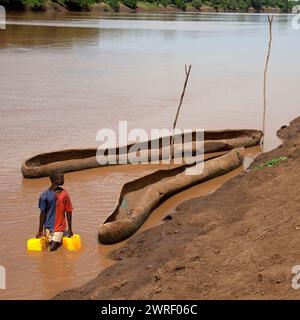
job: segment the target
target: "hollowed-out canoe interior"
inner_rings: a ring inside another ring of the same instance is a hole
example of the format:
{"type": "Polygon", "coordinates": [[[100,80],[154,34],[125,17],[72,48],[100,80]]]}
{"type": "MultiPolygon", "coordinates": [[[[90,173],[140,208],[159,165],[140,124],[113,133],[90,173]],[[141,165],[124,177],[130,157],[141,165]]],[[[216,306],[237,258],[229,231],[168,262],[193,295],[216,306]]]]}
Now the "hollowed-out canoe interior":
{"type": "MultiPolygon", "coordinates": [[[[27,160],[25,164],[30,167],[41,166],[56,162],[79,159],[84,159],[94,157],[96,156],[97,151],[96,147],[91,149],[82,149],[66,150],[48,153],[40,154],[31,158],[27,160]]],[[[251,130],[226,130],[222,131],[204,131],[204,140],[209,140],[214,141],[224,139],[234,139],[246,135],[250,135],[255,132],[251,130]]],[[[136,148],[138,144],[139,149],[142,150],[162,148],[163,145],[166,146],[170,140],[170,136],[143,142],[134,145],[136,148]]],[[[133,144],[129,144],[129,145],[116,148],[116,154],[119,155],[128,153],[133,144]]],[[[197,137],[197,133],[194,131],[192,134],[192,141],[196,141],[197,137]]],[[[104,156],[108,154],[108,148],[103,152],[104,156]]],[[[175,137],[183,136],[185,134],[179,134],[175,137]]],[[[176,139],[174,140],[181,141],[176,139]]]]}

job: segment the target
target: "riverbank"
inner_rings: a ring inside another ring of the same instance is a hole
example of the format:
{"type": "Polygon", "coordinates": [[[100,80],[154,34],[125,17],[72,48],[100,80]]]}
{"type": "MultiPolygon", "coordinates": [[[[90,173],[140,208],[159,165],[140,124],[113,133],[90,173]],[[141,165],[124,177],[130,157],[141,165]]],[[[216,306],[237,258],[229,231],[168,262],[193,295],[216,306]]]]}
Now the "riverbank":
{"type": "Polygon", "coordinates": [[[100,2],[92,0],[63,0],[59,1],[45,0],[28,0],[6,1],[4,2],[0,0],[0,5],[4,6],[8,12],[17,10],[19,11],[62,12],[66,13],[70,12],[87,11],[98,13],[154,13],[158,14],[163,13],[219,13],[217,12],[226,13],[282,13],[291,12],[291,5],[287,8],[283,1],[279,6],[262,6],[254,7],[248,4],[245,4],[241,6],[229,6],[225,0],[215,5],[211,2],[203,2],[200,0],[195,0],[188,2],[185,0],[176,0],[163,3],[158,2],[151,2],[131,0],[122,1],[114,0],[109,0],[100,2]]]}
{"type": "MultiPolygon", "coordinates": [[[[182,8],[179,8],[174,5],[164,5],[157,3],[152,3],[148,2],[138,1],[136,9],[133,9],[119,2],[119,9],[117,12],[124,13],[154,13],[158,14],[179,13],[216,13],[221,12],[235,13],[233,12],[240,13],[282,13],[285,11],[277,7],[264,7],[259,10],[256,10],[252,7],[245,9],[234,9],[220,8],[207,5],[203,5],[198,7],[193,6],[191,2],[186,4],[186,7],[182,8]]],[[[116,12],[109,4],[102,2],[101,3],[92,5],[90,8],[91,11],[96,12],[103,12],[101,13],[110,12],[116,12]]]]}
{"type": "Polygon", "coordinates": [[[291,287],[292,279],[292,267],[300,263],[300,199],[299,194],[300,182],[300,117],[278,131],[278,136],[284,143],[274,150],[260,155],[247,171],[232,179],[211,195],[190,200],[182,203],[164,224],[132,237],[125,246],[113,252],[111,257],[118,262],[107,269],[96,278],[80,288],[65,291],[56,296],[55,299],[299,299],[299,293],[291,287]],[[280,164],[254,171],[255,166],[281,156],[288,158],[280,164]]]}

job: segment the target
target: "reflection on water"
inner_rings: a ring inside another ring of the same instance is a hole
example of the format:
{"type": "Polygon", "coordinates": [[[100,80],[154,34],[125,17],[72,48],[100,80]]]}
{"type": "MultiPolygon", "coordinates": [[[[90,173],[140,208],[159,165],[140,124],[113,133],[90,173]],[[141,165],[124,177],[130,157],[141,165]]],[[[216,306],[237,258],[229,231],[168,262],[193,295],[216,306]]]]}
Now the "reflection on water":
{"type": "MultiPolygon", "coordinates": [[[[99,270],[110,263],[103,255],[108,249],[97,244],[97,228],[114,209],[122,184],[156,169],[143,166],[121,167],[114,169],[96,169],[66,174],[66,186],[74,203],[74,230],[81,233],[85,248],[80,252],[68,252],[62,249],[55,253],[44,252],[35,254],[25,252],[26,240],[36,234],[38,221],[37,201],[40,193],[49,185],[48,179],[23,180],[20,171],[21,161],[33,154],[67,148],[97,146],[95,139],[97,131],[104,127],[118,129],[118,120],[128,120],[129,129],[137,127],[146,129],[170,127],[174,117],[184,78],[184,63],[193,64],[191,76],[178,125],[182,128],[216,129],[227,128],[260,128],[262,118],[262,76],[268,33],[266,17],[257,15],[207,14],[147,15],[123,15],[67,14],[11,13],[8,17],[7,30],[0,30],[0,109],[1,115],[0,138],[1,175],[0,186],[0,264],[7,268],[7,290],[1,290],[0,298],[48,298],[63,289],[81,285],[98,274],[99,270]]],[[[300,80],[300,54],[299,31],[291,30],[290,17],[282,15],[276,17],[274,24],[274,40],[270,65],[269,86],[269,107],[267,113],[267,133],[265,143],[267,150],[274,147],[279,143],[274,134],[279,127],[298,115],[299,111],[297,94],[300,80]]],[[[203,194],[203,187],[199,187],[169,200],[163,207],[158,209],[151,219],[159,218],[179,202],[189,197],[203,194]]],[[[217,185],[212,188],[204,192],[211,192],[217,185]]]]}
{"type": "Polygon", "coordinates": [[[0,48],[9,48],[14,47],[22,52],[30,51],[28,47],[37,47],[40,49],[43,47],[48,47],[53,45],[57,47],[64,48],[67,46],[72,46],[73,44],[84,45],[90,42],[96,41],[99,35],[100,31],[96,29],[74,28],[67,27],[63,28],[52,28],[51,32],[49,32],[49,27],[45,26],[41,26],[37,28],[33,28],[32,25],[16,25],[12,26],[8,26],[5,32],[0,34],[0,48]]]}

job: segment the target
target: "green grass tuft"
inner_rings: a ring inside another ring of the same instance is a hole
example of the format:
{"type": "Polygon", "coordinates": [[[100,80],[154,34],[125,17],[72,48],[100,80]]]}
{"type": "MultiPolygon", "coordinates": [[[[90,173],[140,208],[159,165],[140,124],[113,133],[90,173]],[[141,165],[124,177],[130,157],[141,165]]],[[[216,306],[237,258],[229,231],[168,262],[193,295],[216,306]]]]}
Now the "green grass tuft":
{"type": "Polygon", "coordinates": [[[278,157],[280,158],[276,158],[266,162],[263,164],[258,165],[254,167],[254,170],[260,170],[266,167],[271,167],[280,163],[283,161],[287,160],[287,157],[278,157]]]}

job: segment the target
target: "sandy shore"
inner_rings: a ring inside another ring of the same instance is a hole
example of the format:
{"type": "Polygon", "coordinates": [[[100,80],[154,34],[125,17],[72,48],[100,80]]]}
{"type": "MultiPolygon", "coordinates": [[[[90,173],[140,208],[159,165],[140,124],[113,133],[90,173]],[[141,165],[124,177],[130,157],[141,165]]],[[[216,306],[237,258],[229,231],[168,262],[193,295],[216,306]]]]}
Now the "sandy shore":
{"type": "Polygon", "coordinates": [[[112,253],[112,258],[119,261],[105,270],[99,276],[82,287],[62,292],[54,299],[299,299],[299,290],[292,289],[292,268],[300,262],[300,116],[288,126],[279,130],[278,135],[283,144],[274,150],[259,156],[248,170],[240,174],[226,183],[213,194],[184,202],[176,208],[176,212],[171,214],[170,219],[163,224],[132,237],[125,246],[112,253]],[[252,168],[257,165],[281,156],[289,157],[286,161],[272,167],[267,167],[257,171],[252,168]]]}

